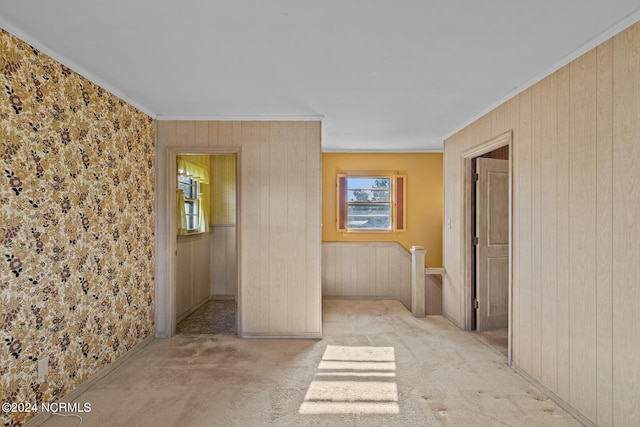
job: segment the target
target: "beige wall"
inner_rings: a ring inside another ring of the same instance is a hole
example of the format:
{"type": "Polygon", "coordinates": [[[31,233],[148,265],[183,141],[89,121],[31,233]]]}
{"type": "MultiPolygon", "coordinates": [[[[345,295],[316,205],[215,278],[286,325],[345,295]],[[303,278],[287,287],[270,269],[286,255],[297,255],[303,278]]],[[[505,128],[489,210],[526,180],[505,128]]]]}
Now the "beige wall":
{"type": "Polygon", "coordinates": [[[235,225],[224,225],[218,226],[212,225],[210,229],[210,297],[213,299],[231,299],[235,297],[237,292],[237,251],[236,238],[237,230],[235,225]]]}
{"type": "Polygon", "coordinates": [[[640,218],[640,23],[635,25],[569,64],[446,140],[444,151],[445,199],[445,221],[452,219],[452,228],[444,230],[444,264],[447,270],[443,288],[445,314],[460,327],[464,321],[464,275],[460,265],[465,250],[461,247],[463,174],[460,158],[462,152],[508,130],[513,130],[513,232],[513,358],[515,364],[597,425],[640,425],[640,334],[637,329],[640,324],[640,218]]]}
{"type": "Polygon", "coordinates": [[[411,310],[411,271],[412,265],[411,254],[397,242],[322,242],[322,295],[332,297],[390,298],[398,300],[411,310]]]}
{"type": "MultiPolygon", "coordinates": [[[[301,336],[318,337],[321,333],[321,285],[320,281],[321,219],[321,154],[320,150],[321,122],[163,121],[157,123],[159,166],[157,196],[160,208],[166,203],[166,181],[167,147],[193,147],[201,149],[238,150],[240,158],[239,207],[240,258],[238,266],[240,277],[240,327],[244,336],[301,336]]],[[[164,215],[159,211],[158,245],[162,248],[169,244],[164,215]]],[[[160,289],[165,283],[159,278],[159,310],[164,310],[171,298],[169,289],[160,289]]],[[[165,335],[170,326],[165,318],[158,318],[159,336],[165,335]]],[[[158,277],[167,274],[166,265],[160,262],[158,277]]]]}
{"type": "Polygon", "coordinates": [[[210,233],[177,236],[176,271],[176,321],[178,322],[185,318],[205,302],[209,299],[210,259],[210,233]]]}

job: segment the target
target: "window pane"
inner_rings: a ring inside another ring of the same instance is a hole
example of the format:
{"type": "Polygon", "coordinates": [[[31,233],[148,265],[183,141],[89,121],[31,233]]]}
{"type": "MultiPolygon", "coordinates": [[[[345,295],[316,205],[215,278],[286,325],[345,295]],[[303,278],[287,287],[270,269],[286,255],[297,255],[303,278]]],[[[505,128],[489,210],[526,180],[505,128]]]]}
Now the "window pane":
{"type": "Polygon", "coordinates": [[[347,180],[347,188],[351,190],[352,189],[390,189],[390,178],[384,177],[348,177],[347,180]]]}
{"type": "Polygon", "coordinates": [[[391,216],[391,204],[366,204],[362,205],[358,204],[348,204],[348,215],[350,216],[354,215],[363,216],[391,216]]]}
{"type": "Polygon", "coordinates": [[[191,198],[191,189],[192,187],[190,185],[182,183],[178,183],[178,189],[182,190],[184,194],[185,197],[187,197],[191,198]]]}
{"type": "Polygon", "coordinates": [[[191,178],[184,176],[178,176],[178,188],[182,190],[185,198],[194,198],[194,182],[191,178]]]}
{"type": "Polygon", "coordinates": [[[196,207],[196,203],[193,201],[185,201],[185,210],[186,214],[190,214],[192,215],[197,213],[196,207]]]}
{"type": "Polygon", "coordinates": [[[187,215],[187,229],[192,230],[194,230],[198,228],[198,217],[194,215],[187,215]]]}
{"type": "Polygon", "coordinates": [[[391,204],[378,204],[356,205],[350,204],[348,207],[348,212],[347,223],[348,228],[367,229],[391,229],[391,204]]]}
{"type": "Polygon", "coordinates": [[[348,216],[348,228],[353,229],[384,229],[386,230],[391,229],[391,218],[387,216],[388,217],[379,216],[375,217],[365,216],[348,216]]]}
{"type": "Polygon", "coordinates": [[[366,190],[359,189],[351,190],[351,188],[348,192],[348,202],[390,202],[390,191],[387,189],[380,190],[376,189],[372,189],[366,190]]]}

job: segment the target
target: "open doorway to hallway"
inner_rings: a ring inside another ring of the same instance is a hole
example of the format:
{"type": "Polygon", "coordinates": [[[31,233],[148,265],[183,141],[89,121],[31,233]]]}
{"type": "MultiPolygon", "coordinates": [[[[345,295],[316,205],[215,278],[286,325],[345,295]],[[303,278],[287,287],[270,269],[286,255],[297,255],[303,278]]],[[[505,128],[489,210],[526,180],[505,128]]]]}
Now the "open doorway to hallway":
{"type": "Polygon", "coordinates": [[[237,334],[237,158],[235,154],[177,154],[177,194],[176,198],[177,222],[175,293],[176,334],[237,334]]]}
{"type": "Polygon", "coordinates": [[[465,257],[463,261],[466,279],[465,300],[465,329],[476,333],[480,339],[504,355],[510,364],[510,332],[512,259],[511,250],[512,228],[512,211],[511,207],[512,193],[510,152],[512,136],[511,132],[507,132],[470,149],[461,156],[465,168],[464,227],[465,257]]]}

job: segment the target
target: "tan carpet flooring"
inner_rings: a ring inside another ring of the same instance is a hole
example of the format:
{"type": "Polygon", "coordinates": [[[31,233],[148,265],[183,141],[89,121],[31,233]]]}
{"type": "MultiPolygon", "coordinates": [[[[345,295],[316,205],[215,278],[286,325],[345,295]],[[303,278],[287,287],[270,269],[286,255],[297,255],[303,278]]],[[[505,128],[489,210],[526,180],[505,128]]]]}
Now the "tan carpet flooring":
{"type": "MultiPolygon", "coordinates": [[[[91,403],[92,412],[82,414],[84,426],[554,426],[580,424],[505,365],[505,356],[476,334],[460,331],[439,315],[416,320],[398,301],[380,300],[327,300],[323,302],[324,340],[240,339],[232,335],[181,335],[170,339],[153,341],[116,370],[98,382],[75,401],[91,403]]],[[[51,417],[43,424],[47,426],[78,426],[79,419],[51,417]]]]}

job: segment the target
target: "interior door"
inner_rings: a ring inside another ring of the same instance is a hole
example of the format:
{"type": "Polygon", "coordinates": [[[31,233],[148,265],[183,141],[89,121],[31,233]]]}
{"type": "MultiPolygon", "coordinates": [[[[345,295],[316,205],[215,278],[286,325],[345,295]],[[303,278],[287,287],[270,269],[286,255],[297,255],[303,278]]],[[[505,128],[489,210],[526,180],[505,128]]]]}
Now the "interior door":
{"type": "Polygon", "coordinates": [[[476,165],[477,180],[476,185],[476,231],[477,235],[476,254],[476,294],[477,298],[476,327],[478,331],[482,331],[506,328],[508,324],[508,294],[509,244],[509,179],[508,160],[503,160],[487,158],[478,158],[476,165]]]}

